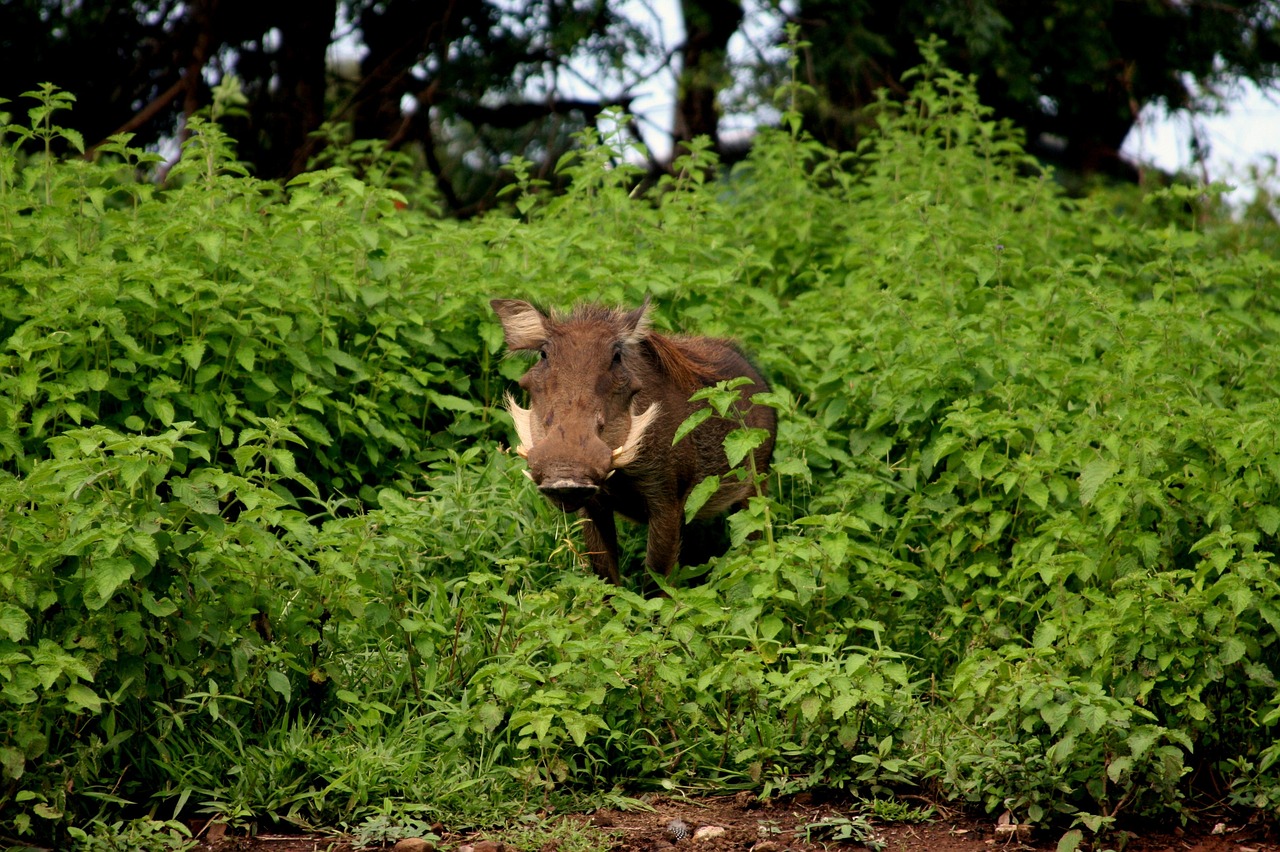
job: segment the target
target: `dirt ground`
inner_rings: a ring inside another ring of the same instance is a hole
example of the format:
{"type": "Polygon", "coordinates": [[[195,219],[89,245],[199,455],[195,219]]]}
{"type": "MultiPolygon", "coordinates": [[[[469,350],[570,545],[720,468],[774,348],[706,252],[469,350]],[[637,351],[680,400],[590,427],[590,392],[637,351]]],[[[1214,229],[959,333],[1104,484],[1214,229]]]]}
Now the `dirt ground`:
{"type": "MultiPolygon", "coordinates": [[[[976,820],[936,807],[931,820],[916,824],[883,824],[871,819],[871,845],[846,838],[862,833],[859,808],[815,803],[802,799],[762,802],[742,794],[736,797],[715,797],[693,800],[654,799],[651,811],[600,811],[594,814],[561,817],[586,822],[614,838],[613,852],[827,852],[876,848],[891,852],[986,852],[990,850],[1057,850],[1063,832],[1043,829],[1029,832],[994,820],[976,820]]],[[[1079,849],[1113,849],[1124,852],[1280,852],[1280,833],[1275,826],[1233,824],[1227,820],[1184,829],[1158,826],[1112,835],[1095,847],[1084,841],[1079,849]]],[[[331,836],[262,835],[252,838],[226,836],[210,842],[210,836],[219,834],[215,826],[202,849],[206,852],[356,852],[350,838],[331,836]]],[[[554,842],[539,850],[516,849],[486,838],[483,833],[459,834],[440,826],[438,843],[423,845],[406,840],[394,847],[399,852],[558,852],[554,842]]]]}

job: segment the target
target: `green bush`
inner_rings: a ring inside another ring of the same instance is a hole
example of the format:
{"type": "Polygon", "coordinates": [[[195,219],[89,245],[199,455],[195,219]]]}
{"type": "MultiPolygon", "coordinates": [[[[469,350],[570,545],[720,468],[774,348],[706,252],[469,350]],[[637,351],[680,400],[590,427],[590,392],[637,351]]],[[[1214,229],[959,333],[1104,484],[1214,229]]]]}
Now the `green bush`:
{"type": "Polygon", "coordinates": [[[392,159],[353,149],[282,188],[246,176],[213,117],[200,118],[165,188],[138,179],[156,160],[118,137],[87,160],[53,161],[40,142],[76,134],[58,124],[71,96],[46,88],[0,148],[0,704],[1,834],[41,840],[104,837],[210,813],[233,821],[358,826],[440,818],[473,823],[611,800],[636,790],[839,788],[876,797],[913,787],[987,811],[1104,830],[1130,815],[1189,818],[1217,785],[1235,805],[1275,812],[1280,498],[1275,223],[1231,220],[1211,193],[1175,186],[1136,202],[1127,191],[1068,201],[959,76],[929,60],[905,104],[881,103],[879,129],[855,155],[839,155],[787,131],[763,131],[745,164],[725,170],[699,144],[647,192],[618,135],[585,134],[552,195],[517,161],[509,209],[463,224],[405,204],[392,159]],[[773,380],[781,431],[766,491],[729,522],[730,548],[698,577],[643,597],[642,535],[630,529],[628,587],[608,589],[586,571],[574,519],[554,511],[525,484],[498,402],[520,374],[486,305],[492,296],[633,303],[652,294],[661,327],[736,337],[773,380]]]}

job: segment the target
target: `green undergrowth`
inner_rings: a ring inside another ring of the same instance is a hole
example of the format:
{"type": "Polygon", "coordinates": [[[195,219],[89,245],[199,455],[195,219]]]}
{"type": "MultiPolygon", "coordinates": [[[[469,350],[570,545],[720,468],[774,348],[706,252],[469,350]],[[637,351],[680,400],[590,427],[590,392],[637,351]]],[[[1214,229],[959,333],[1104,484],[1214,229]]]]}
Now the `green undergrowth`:
{"type": "Polygon", "coordinates": [[[553,196],[517,161],[509,209],[467,223],[437,219],[370,174],[365,155],[339,153],[283,188],[246,175],[214,119],[199,119],[163,189],[145,180],[156,159],[119,136],[86,158],[50,160],[42,141],[61,136],[77,145],[71,96],[48,89],[11,104],[0,160],[0,836],[35,843],[145,832],[157,846],[181,844],[189,820],[216,815],[236,826],[338,826],[373,836],[399,824],[495,825],[541,810],[623,803],[643,791],[788,793],[827,787],[879,801],[906,790],[1029,822],[1102,832],[1133,816],[1191,821],[1209,804],[1277,814],[1280,471],[1277,230],[1271,220],[1232,221],[1211,189],[1175,186],[1143,196],[1108,190],[1070,201],[978,102],[968,82],[933,63],[918,71],[907,103],[881,105],[879,132],[843,156],[786,131],[763,131],[746,163],[723,170],[699,144],[647,192],[617,137],[589,134],[559,169],[569,189],[553,196]],[[729,551],[658,595],[640,574],[642,534],[627,530],[628,585],[617,591],[591,577],[573,521],[538,499],[513,455],[502,400],[523,366],[505,358],[490,297],[635,304],[649,294],[662,328],[736,337],[773,382],[782,424],[767,493],[729,521],[729,551]]]}

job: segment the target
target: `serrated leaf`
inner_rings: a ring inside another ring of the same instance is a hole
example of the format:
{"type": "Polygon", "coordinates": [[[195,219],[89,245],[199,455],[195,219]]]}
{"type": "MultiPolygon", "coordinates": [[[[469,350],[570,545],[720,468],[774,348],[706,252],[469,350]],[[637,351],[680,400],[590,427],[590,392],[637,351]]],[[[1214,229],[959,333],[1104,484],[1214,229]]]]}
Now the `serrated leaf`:
{"type": "Polygon", "coordinates": [[[1131,771],[1133,764],[1133,759],[1128,756],[1118,756],[1111,759],[1107,766],[1107,775],[1113,783],[1118,783],[1125,774],[1131,771]]]}
{"type": "Polygon", "coordinates": [[[1101,486],[1118,471],[1118,467],[1115,462],[1109,459],[1096,458],[1084,467],[1079,478],[1079,492],[1081,505],[1088,505],[1092,502],[1101,486]]]}
{"type": "Polygon", "coordinates": [[[713,475],[705,478],[691,490],[685,504],[685,523],[691,522],[706,503],[718,490],[720,486],[720,477],[713,475]]]}
{"type": "Polygon", "coordinates": [[[748,427],[734,429],[725,436],[723,444],[730,468],[737,467],[746,457],[750,453],[767,441],[770,433],[766,430],[761,428],[748,427]]]}
{"type": "Polygon", "coordinates": [[[1079,829],[1071,829],[1063,834],[1058,843],[1056,848],[1056,852],[1075,852],[1080,846],[1083,840],[1083,831],[1079,829]]]}
{"type": "Polygon", "coordinates": [[[581,747],[585,744],[585,740],[587,735],[587,726],[585,718],[576,713],[571,713],[566,715],[562,718],[562,722],[576,746],[581,747]]]}
{"type": "Polygon", "coordinates": [[[713,414],[713,410],[709,407],[698,408],[684,420],[676,429],[672,442],[673,446],[677,444],[685,437],[713,414]]]}
{"type": "Polygon", "coordinates": [[[153,593],[148,590],[142,594],[142,602],[144,607],[150,615],[159,618],[167,617],[177,612],[178,608],[176,604],[166,596],[160,599],[155,598],[153,593]]]}
{"type": "Polygon", "coordinates": [[[833,720],[838,720],[844,716],[847,712],[857,705],[857,697],[850,693],[846,693],[842,692],[835,695],[830,702],[830,707],[833,720]]]}
{"type": "Polygon", "coordinates": [[[125,535],[125,541],[133,552],[143,557],[150,566],[154,566],[160,557],[158,547],[152,535],[137,531],[131,531],[125,535]]]}
{"type": "Polygon", "coordinates": [[[93,690],[83,684],[76,683],[69,686],[66,691],[67,705],[70,712],[78,712],[82,710],[87,710],[93,713],[99,713],[102,708],[102,700],[93,690]]]}
{"type": "Polygon", "coordinates": [[[208,257],[215,263],[219,263],[221,258],[221,253],[225,240],[224,236],[219,232],[215,231],[205,231],[195,235],[194,240],[205,252],[208,257]]]}
{"type": "Polygon", "coordinates": [[[990,444],[984,443],[976,448],[963,454],[962,459],[964,464],[971,474],[976,479],[981,479],[983,475],[983,462],[988,451],[990,444]]]}
{"type": "Polygon", "coordinates": [[[242,343],[235,351],[235,361],[247,372],[252,372],[255,366],[256,352],[256,348],[251,345],[242,343]]]}
{"type": "Polygon", "coordinates": [[[173,425],[175,417],[175,412],[173,404],[167,399],[149,396],[144,399],[144,408],[161,422],[165,427],[173,425]]]}
{"type": "Polygon", "coordinates": [[[0,604],[0,634],[8,636],[9,640],[15,642],[20,642],[27,637],[27,625],[30,619],[25,611],[10,603],[0,604]]]}
{"type": "Polygon", "coordinates": [[[1125,739],[1133,758],[1139,759],[1150,749],[1157,739],[1157,732],[1149,727],[1144,727],[1135,730],[1125,739]]]}
{"type": "Polygon", "coordinates": [[[496,702],[490,701],[484,704],[479,708],[478,717],[486,732],[491,733],[502,723],[504,716],[502,708],[496,702]]]}
{"type": "Polygon", "coordinates": [[[133,565],[127,560],[119,558],[109,558],[99,560],[94,564],[91,576],[93,587],[101,601],[95,606],[90,605],[90,609],[99,609],[118,589],[132,578],[134,573],[133,565]]]}
{"type": "Polygon", "coordinates": [[[202,340],[195,340],[183,344],[180,349],[183,358],[190,368],[194,370],[199,368],[203,360],[207,348],[206,343],[202,340]]]}
{"type": "Polygon", "coordinates": [[[1275,535],[1280,526],[1280,509],[1271,505],[1258,506],[1255,511],[1255,515],[1259,528],[1263,530],[1267,535],[1275,535]]]}
{"type": "Polygon", "coordinates": [[[1037,478],[1029,478],[1023,482],[1023,493],[1038,507],[1042,510],[1046,509],[1049,501],[1049,490],[1046,484],[1041,480],[1037,478]]]}
{"type": "Polygon", "coordinates": [[[1032,642],[1032,647],[1036,649],[1042,649],[1047,648],[1055,642],[1060,632],[1056,624],[1050,621],[1042,621],[1037,626],[1034,632],[1032,642]]]}
{"type": "Polygon", "coordinates": [[[1223,640],[1218,653],[1219,658],[1223,665],[1230,665],[1238,661],[1245,656],[1247,649],[1245,643],[1235,636],[1228,636],[1223,640]]]}

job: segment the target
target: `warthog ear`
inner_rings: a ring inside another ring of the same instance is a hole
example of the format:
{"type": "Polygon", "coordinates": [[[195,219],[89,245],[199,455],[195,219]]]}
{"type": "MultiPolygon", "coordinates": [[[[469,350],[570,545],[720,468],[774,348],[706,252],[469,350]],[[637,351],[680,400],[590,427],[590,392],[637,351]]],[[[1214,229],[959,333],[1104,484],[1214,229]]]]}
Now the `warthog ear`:
{"type": "Polygon", "coordinates": [[[623,319],[624,331],[624,342],[630,345],[638,344],[648,337],[651,324],[649,314],[651,306],[650,296],[646,295],[641,306],[625,314],[623,319]]]}
{"type": "Polygon", "coordinates": [[[528,302],[517,300],[494,299],[489,303],[500,319],[508,349],[514,351],[540,348],[547,339],[546,317],[528,302]]]}

